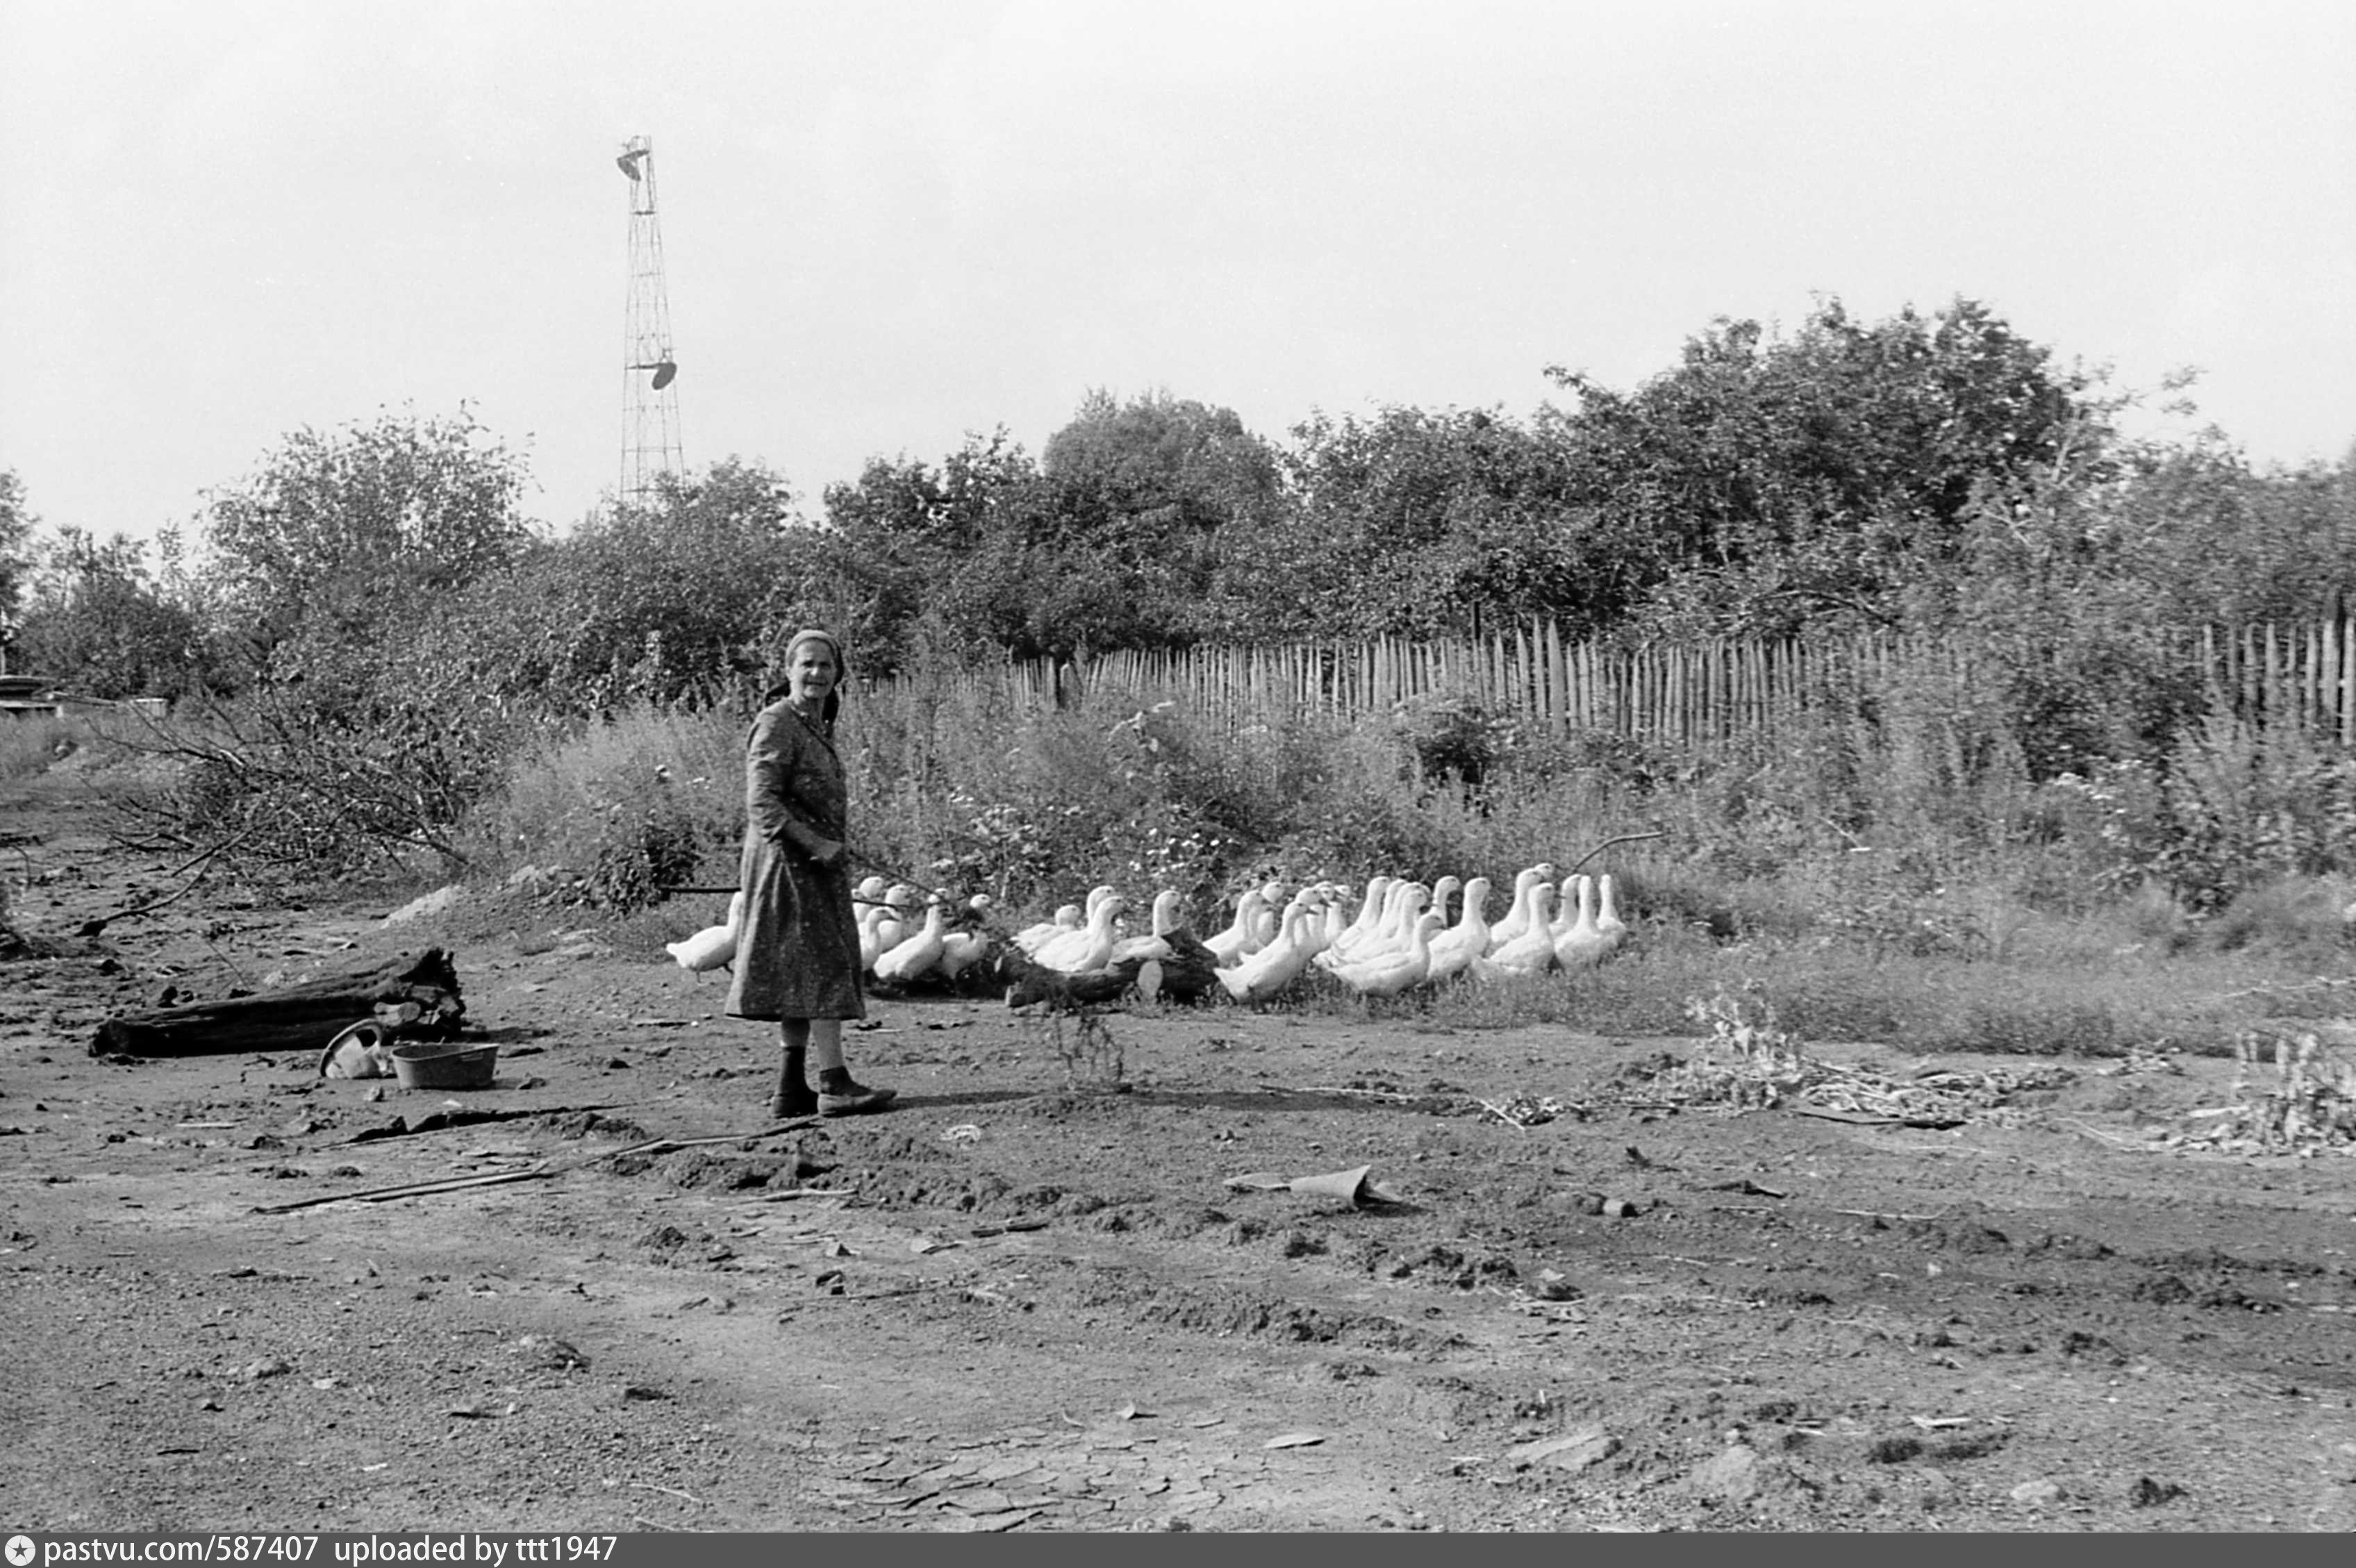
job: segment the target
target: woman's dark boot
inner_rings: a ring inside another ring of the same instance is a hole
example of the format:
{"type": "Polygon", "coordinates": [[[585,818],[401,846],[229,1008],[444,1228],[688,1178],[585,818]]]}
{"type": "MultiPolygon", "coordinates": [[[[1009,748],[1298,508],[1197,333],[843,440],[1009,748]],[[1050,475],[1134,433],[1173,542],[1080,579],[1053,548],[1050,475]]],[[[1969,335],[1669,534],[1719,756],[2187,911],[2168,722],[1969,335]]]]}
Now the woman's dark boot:
{"type": "Polygon", "coordinates": [[[781,1060],[776,1086],[770,1106],[773,1118],[788,1119],[816,1115],[819,1111],[819,1098],[806,1081],[806,1047],[781,1047],[781,1060]]]}
{"type": "Polygon", "coordinates": [[[830,1117],[880,1111],[888,1106],[897,1094],[895,1090],[868,1088],[854,1082],[846,1068],[820,1070],[816,1109],[819,1115],[830,1117]]]}

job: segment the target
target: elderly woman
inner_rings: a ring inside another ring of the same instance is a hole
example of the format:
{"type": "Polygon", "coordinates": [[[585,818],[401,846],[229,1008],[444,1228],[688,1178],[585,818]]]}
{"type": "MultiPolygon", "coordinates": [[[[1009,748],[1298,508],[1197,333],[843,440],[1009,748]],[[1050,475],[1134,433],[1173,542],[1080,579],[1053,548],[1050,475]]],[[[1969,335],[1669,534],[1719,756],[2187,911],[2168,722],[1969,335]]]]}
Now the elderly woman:
{"type": "Polygon", "coordinates": [[[727,1010],[732,1017],[777,1021],[783,1055],[771,1113],[780,1118],[815,1115],[835,1116],[884,1109],[896,1093],[854,1083],[844,1062],[841,1020],[864,1017],[861,955],[846,859],[847,786],[831,739],[845,666],[838,640],[823,630],[797,632],[786,648],[784,694],[756,715],[748,741],[746,761],[747,827],[739,871],[744,909],[727,1010]],[[813,1053],[819,1074],[815,1093],[806,1079],[807,1058],[813,1053]]]}

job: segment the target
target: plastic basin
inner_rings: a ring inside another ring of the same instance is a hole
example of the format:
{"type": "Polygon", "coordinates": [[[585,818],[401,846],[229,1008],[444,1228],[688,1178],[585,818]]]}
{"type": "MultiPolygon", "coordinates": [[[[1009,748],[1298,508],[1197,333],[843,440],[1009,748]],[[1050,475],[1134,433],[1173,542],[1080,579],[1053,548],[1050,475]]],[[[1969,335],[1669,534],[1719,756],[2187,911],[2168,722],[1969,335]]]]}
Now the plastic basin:
{"type": "Polygon", "coordinates": [[[469,1089],[492,1087],[498,1046],[444,1042],[394,1045],[391,1053],[396,1076],[405,1089],[469,1089]]]}

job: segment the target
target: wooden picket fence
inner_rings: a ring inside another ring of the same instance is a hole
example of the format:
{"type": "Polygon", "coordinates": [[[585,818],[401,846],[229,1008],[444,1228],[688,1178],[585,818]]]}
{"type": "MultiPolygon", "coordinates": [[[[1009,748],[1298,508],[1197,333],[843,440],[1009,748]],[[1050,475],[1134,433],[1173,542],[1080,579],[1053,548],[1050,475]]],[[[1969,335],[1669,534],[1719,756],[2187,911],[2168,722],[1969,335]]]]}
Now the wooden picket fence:
{"type": "MultiPolygon", "coordinates": [[[[1421,702],[1458,700],[1559,731],[1606,731],[1670,747],[1705,751],[1736,739],[1771,740],[1809,711],[1853,704],[1860,691],[1888,691],[1901,677],[1959,686],[1976,676],[1953,646],[1923,637],[1867,636],[1614,649],[1565,639],[1550,623],[1534,622],[1483,638],[1112,651],[1077,664],[1034,660],[965,671],[958,679],[1023,707],[1073,707],[1173,699],[1199,716],[1233,726],[1309,714],[1353,720],[1421,702]]],[[[2186,637],[2179,655],[2205,675],[2212,708],[2265,726],[2288,723],[2356,747],[2356,620],[2336,619],[2297,627],[2208,628],[2186,637]]]]}

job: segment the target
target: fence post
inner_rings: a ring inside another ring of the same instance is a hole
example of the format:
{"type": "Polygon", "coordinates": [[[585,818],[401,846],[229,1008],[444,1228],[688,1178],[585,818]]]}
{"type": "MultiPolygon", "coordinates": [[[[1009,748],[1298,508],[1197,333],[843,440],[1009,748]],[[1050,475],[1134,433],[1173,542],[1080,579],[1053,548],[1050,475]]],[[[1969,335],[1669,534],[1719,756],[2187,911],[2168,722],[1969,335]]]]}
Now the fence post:
{"type": "Polygon", "coordinates": [[[2320,622],[2309,624],[2302,638],[2305,667],[2302,677],[2302,729],[2310,731],[2320,729],[2323,699],[2323,627],[2320,622]]]}
{"type": "Polygon", "coordinates": [[[2356,744],[2356,628],[2343,616],[2338,623],[2340,655],[2338,672],[2338,731],[2342,746],[2356,744]]]}

